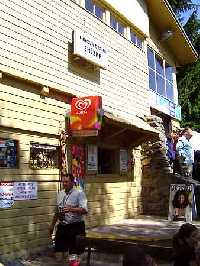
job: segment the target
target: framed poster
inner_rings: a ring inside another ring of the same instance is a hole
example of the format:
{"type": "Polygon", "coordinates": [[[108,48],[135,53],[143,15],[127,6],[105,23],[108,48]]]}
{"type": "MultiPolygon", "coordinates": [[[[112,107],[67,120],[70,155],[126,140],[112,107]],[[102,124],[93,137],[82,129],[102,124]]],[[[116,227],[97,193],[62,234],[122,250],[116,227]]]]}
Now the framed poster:
{"type": "Polygon", "coordinates": [[[97,172],[98,170],[98,147],[94,145],[88,145],[87,148],[87,170],[89,171],[93,171],[97,172]]]}
{"type": "Polygon", "coordinates": [[[17,168],[17,141],[10,139],[1,139],[0,137],[0,168],[17,168]]]}
{"type": "Polygon", "coordinates": [[[85,152],[84,145],[74,144],[73,143],[71,147],[72,159],[72,173],[74,177],[81,177],[81,178],[85,177],[85,152]]]}
{"type": "Polygon", "coordinates": [[[58,146],[55,146],[47,144],[35,143],[31,142],[30,145],[30,160],[29,164],[31,169],[35,169],[52,168],[58,168],[58,158],[59,154],[58,150],[59,150],[58,146]]]}
{"type": "Polygon", "coordinates": [[[128,170],[128,151],[124,149],[120,149],[120,172],[127,172],[128,170]]]}
{"type": "Polygon", "coordinates": [[[192,184],[189,185],[185,184],[171,184],[170,187],[169,207],[169,215],[168,217],[169,221],[176,221],[191,222],[192,220],[192,210],[193,200],[194,188],[192,184]]]}

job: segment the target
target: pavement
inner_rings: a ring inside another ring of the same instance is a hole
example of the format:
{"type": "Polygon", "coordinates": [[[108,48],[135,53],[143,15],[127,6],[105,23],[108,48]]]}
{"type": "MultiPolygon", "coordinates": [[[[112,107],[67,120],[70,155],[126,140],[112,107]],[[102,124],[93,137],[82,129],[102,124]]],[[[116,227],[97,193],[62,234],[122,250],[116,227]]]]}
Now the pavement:
{"type": "MultiPolygon", "coordinates": [[[[87,236],[98,239],[120,240],[137,243],[140,246],[144,246],[145,251],[149,250],[148,254],[155,258],[156,262],[158,266],[168,266],[173,265],[169,258],[172,254],[172,236],[176,233],[183,222],[170,222],[165,218],[161,217],[149,216],[140,216],[133,219],[125,219],[117,223],[109,225],[102,226],[91,228],[87,230],[87,236]]],[[[7,263],[2,263],[0,258],[0,266],[68,266],[67,259],[62,263],[57,263],[54,257],[53,250],[49,248],[45,253],[35,254],[27,258],[23,258],[7,263]]],[[[106,254],[93,251],[91,257],[91,266],[122,266],[122,256],[114,254],[108,253],[106,254]]],[[[87,254],[85,252],[81,259],[81,266],[86,265],[86,258],[87,254]]],[[[200,221],[194,221],[193,223],[200,229],[200,221]]]]}

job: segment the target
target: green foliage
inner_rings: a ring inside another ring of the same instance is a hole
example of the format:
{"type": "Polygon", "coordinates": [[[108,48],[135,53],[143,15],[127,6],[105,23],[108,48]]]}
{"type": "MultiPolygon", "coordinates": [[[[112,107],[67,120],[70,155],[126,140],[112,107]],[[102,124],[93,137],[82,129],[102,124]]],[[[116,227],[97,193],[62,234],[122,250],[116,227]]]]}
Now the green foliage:
{"type": "MultiPolygon", "coordinates": [[[[187,65],[178,69],[177,80],[178,84],[179,98],[180,105],[182,106],[182,116],[183,120],[182,121],[181,126],[190,126],[194,128],[200,132],[200,57],[197,61],[192,64],[187,65]]],[[[193,44],[198,54],[200,55],[200,21],[198,17],[197,11],[198,5],[192,4],[192,0],[186,1],[188,0],[170,0],[169,2],[177,15],[179,19],[183,12],[193,9],[193,12],[186,23],[184,28],[189,38],[193,44]]]]}

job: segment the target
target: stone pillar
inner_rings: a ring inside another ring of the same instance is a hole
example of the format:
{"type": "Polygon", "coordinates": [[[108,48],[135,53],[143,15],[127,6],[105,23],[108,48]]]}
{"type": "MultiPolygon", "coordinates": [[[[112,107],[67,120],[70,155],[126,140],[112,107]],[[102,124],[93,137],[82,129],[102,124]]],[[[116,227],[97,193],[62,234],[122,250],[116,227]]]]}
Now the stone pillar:
{"type": "Polygon", "coordinates": [[[158,215],[166,215],[166,217],[168,213],[169,191],[169,185],[174,182],[174,177],[171,170],[166,154],[165,141],[165,133],[161,117],[153,116],[153,115],[147,118],[148,123],[155,128],[160,132],[158,141],[154,142],[149,141],[149,142],[142,145],[141,155],[142,155],[141,161],[142,163],[142,178],[141,185],[142,189],[141,194],[141,199],[143,211],[143,214],[158,215]]]}

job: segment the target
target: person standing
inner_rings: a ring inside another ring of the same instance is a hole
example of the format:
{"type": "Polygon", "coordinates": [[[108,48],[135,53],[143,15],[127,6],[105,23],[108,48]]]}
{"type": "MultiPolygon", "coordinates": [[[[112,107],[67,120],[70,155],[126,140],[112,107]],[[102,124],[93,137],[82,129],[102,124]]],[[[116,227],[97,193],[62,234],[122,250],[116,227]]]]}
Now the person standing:
{"type": "Polygon", "coordinates": [[[182,174],[185,176],[192,177],[193,164],[194,160],[194,154],[190,140],[192,136],[192,131],[190,128],[186,128],[182,131],[182,135],[178,140],[176,147],[180,161],[181,166],[182,170],[182,174]]]}
{"type": "Polygon", "coordinates": [[[200,245],[199,232],[198,228],[194,225],[189,223],[186,223],[181,226],[179,230],[173,237],[173,244],[174,262],[174,266],[198,266],[200,265],[199,256],[199,247],[200,245]]]}
{"type": "Polygon", "coordinates": [[[68,174],[62,177],[63,190],[60,191],[57,196],[57,205],[55,209],[55,213],[52,220],[49,230],[51,235],[53,234],[54,228],[58,221],[55,238],[55,249],[56,257],[58,261],[62,261],[65,252],[69,252],[69,254],[76,254],[80,255],[84,250],[84,249],[78,246],[76,242],[76,236],[78,235],[85,236],[85,230],[84,215],[88,213],[87,203],[87,199],[84,192],[74,187],[74,177],[72,174],[68,174]]]}

